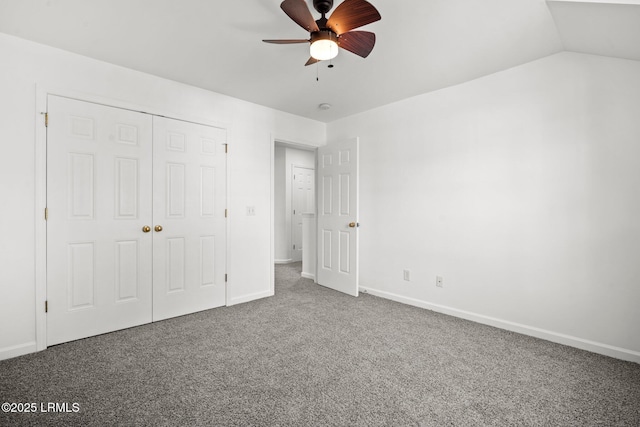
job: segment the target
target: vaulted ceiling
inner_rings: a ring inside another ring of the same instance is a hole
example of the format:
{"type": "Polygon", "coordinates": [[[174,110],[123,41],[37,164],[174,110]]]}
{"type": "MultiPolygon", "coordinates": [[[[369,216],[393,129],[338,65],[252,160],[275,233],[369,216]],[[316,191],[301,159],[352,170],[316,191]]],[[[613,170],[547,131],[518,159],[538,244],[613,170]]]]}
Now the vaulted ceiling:
{"type": "MultiPolygon", "coordinates": [[[[640,0],[564,1],[524,0],[369,0],[380,12],[382,20],[362,28],[377,33],[377,44],[369,57],[364,59],[345,51],[332,61],[335,66],[329,70],[326,62],[304,67],[309,56],[308,45],[272,45],[261,42],[265,38],[307,38],[308,34],[285,15],[279,7],[281,0],[242,0],[236,1],[184,0],[0,0],[0,31],[104,61],[210,90],[298,115],[326,122],[413,96],[460,83],[509,68],[565,50],[640,60],[640,0]],[[320,103],[330,103],[332,108],[325,111],[318,108],[320,103]]],[[[335,0],[334,9],[343,0],[335,0]]]]}

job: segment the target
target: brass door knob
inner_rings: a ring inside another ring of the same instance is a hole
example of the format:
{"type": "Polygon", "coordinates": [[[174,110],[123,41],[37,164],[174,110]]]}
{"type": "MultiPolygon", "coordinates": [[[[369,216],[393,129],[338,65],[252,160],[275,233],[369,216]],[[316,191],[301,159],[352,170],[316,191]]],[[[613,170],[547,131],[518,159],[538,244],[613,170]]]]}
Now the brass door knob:
{"type": "Polygon", "coordinates": [[[142,231],[145,233],[146,233],[150,232],[151,228],[148,226],[146,225],[142,227],[142,231]]]}
{"type": "Polygon", "coordinates": [[[163,229],[164,228],[160,225],[156,225],[154,228],[155,231],[157,232],[161,232],[163,229]]]}
{"type": "Polygon", "coordinates": [[[354,228],[356,227],[356,223],[354,222],[350,222],[349,225],[350,228],[354,228]]]}

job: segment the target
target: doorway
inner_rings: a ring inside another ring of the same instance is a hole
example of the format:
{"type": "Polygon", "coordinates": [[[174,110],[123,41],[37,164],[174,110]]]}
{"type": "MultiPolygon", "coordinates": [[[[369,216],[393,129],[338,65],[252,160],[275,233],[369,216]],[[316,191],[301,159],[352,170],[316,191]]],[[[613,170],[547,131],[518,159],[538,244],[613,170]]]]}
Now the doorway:
{"type": "Polygon", "coordinates": [[[308,147],[275,141],[274,146],[274,238],[274,264],[282,264],[302,261],[305,244],[303,237],[304,216],[315,215],[315,183],[316,149],[312,147],[308,147]]]}
{"type": "MultiPolygon", "coordinates": [[[[293,204],[287,194],[288,189],[292,189],[291,183],[296,165],[287,160],[304,151],[315,166],[313,177],[315,192],[313,197],[314,205],[311,213],[303,213],[301,277],[312,279],[317,284],[354,296],[358,296],[359,280],[358,254],[359,248],[359,137],[341,140],[337,140],[325,146],[312,148],[273,140],[272,207],[273,216],[272,241],[272,264],[283,264],[295,262],[293,258],[293,234],[289,218],[293,218],[293,204]],[[286,178],[289,170],[291,178],[286,178]]],[[[275,294],[275,267],[271,277],[272,289],[275,294]]]]}

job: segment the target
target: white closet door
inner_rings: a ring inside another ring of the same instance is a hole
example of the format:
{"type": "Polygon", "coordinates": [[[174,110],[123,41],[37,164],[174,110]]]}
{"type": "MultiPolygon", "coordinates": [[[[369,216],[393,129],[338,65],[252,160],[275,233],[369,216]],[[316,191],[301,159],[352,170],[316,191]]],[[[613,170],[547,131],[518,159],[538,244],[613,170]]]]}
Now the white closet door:
{"type": "Polygon", "coordinates": [[[47,137],[47,297],[49,310],[47,316],[47,346],[150,322],[152,314],[152,232],[143,232],[143,226],[151,226],[152,204],[152,119],[148,115],[55,96],[48,96],[49,123],[47,137]]]}
{"type": "Polygon", "coordinates": [[[303,213],[315,213],[315,169],[299,167],[293,167],[292,204],[293,209],[292,216],[292,236],[293,244],[291,257],[293,261],[302,261],[302,249],[303,245],[302,236],[303,213]]]}
{"type": "Polygon", "coordinates": [[[358,297],[359,276],[358,265],[358,224],[359,208],[358,204],[359,140],[355,138],[326,145],[318,149],[318,240],[317,280],[319,284],[358,297]]]}
{"type": "Polygon", "coordinates": [[[225,218],[226,196],[226,157],[225,152],[226,130],[160,117],[153,117],[154,144],[153,167],[153,206],[154,227],[153,252],[153,321],[159,320],[225,305],[226,299],[225,272],[226,268],[226,222],[225,218]]]}

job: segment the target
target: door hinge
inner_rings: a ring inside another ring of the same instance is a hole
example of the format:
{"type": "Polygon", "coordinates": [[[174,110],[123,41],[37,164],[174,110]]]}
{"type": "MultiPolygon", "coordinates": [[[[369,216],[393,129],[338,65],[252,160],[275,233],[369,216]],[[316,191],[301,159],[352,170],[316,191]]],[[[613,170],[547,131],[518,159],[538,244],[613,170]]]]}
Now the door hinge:
{"type": "Polygon", "coordinates": [[[228,211],[229,210],[225,209],[225,212],[224,215],[226,219],[228,216],[228,211]]]}
{"type": "Polygon", "coordinates": [[[45,112],[44,115],[45,123],[45,127],[48,127],[49,119],[48,112],[45,112]]]}
{"type": "Polygon", "coordinates": [[[45,313],[48,313],[48,300],[46,300],[45,303],[45,313]]]}
{"type": "Polygon", "coordinates": [[[296,249],[296,245],[294,243],[293,247],[294,251],[296,249]]]}
{"type": "Polygon", "coordinates": [[[45,207],[44,212],[44,217],[45,221],[48,220],[48,208],[45,207]]]}
{"type": "Polygon", "coordinates": [[[228,274],[225,273],[225,282],[229,281],[228,280],[228,274]]]}
{"type": "Polygon", "coordinates": [[[225,143],[224,145],[225,147],[225,154],[228,153],[228,144],[225,143]]]}

